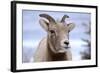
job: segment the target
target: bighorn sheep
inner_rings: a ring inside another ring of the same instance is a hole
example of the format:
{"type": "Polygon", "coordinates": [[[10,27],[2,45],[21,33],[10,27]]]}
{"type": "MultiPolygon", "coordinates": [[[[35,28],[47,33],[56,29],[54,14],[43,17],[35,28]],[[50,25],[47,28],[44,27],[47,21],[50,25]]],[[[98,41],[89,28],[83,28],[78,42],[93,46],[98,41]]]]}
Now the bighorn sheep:
{"type": "Polygon", "coordinates": [[[55,21],[52,17],[47,14],[40,14],[40,18],[41,17],[46,19],[40,19],[39,21],[41,26],[45,29],[47,33],[47,37],[43,38],[38,47],[38,49],[37,49],[34,57],[34,61],[37,62],[52,61],[61,61],[68,60],[72,60],[72,55],[70,49],[69,37],[69,33],[75,26],[76,25],[72,23],[68,23],[70,24],[65,23],[65,18],[68,18],[68,16],[66,15],[63,16],[61,21],[59,22],[55,21]]]}

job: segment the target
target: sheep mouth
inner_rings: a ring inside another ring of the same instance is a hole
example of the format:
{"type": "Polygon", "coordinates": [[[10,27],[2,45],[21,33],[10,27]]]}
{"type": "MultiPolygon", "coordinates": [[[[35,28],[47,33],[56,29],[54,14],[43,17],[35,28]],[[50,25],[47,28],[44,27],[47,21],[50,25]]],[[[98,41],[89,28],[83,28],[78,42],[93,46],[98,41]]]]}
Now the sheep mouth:
{"type": "Polygon", "coordinates": [[[58,53],[63,53],[67,52],[67,50],[71,47],[67,46],[61,46],[58,50],[57,49],[58,53]]]}
{"type": "Polygon", "coordinates": [[[67,49],[71,48],[67,46],[68,47],[62,47],[66,49],[67,49]]]}
{"type": "Polygon", "coordinates": [[[64,49],[68,49],[72,47],[67,46],[63,46],[60,48],[64,49]]]}

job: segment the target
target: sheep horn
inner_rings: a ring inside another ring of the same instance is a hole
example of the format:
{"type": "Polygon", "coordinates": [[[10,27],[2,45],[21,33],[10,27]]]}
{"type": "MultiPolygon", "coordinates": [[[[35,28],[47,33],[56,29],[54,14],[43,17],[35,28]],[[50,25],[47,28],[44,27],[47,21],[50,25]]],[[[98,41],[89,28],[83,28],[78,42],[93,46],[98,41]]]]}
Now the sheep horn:
{"type": "Polygon", "coordinates": [[[50,16],[47,14],[41,14],[38,16],[43,17],[47,19],[51,22],[56,23],[54,19],[50,16]]]}
{"type": "Polygon", "coordinates": [[[65,19],[70,17],[68,15],[64,15],[62,18],[61,22],[65,22],[65,19]]]}

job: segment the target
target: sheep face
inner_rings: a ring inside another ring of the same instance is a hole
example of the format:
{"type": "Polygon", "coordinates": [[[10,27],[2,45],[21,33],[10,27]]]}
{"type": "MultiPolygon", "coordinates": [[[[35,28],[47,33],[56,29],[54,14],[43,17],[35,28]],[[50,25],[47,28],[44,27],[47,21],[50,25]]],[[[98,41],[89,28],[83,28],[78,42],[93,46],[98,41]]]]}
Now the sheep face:
{"type": "Polygon", "coordinates": [[[57,22],[50,16],[46,14],[40,14],[40,16],[45,18],[48,20],[40,19],[40,23],[43,28],[47,31],[48,35],[48,43],[51,48],[51,51],[55,53],[64,53],[70,48],[69,37],[69,32],[76,26],[72,23],[68,24],[66,24],[64,20],[65,20],[65,14],[63,17],[61,21],[62,22],[57,22]]]}

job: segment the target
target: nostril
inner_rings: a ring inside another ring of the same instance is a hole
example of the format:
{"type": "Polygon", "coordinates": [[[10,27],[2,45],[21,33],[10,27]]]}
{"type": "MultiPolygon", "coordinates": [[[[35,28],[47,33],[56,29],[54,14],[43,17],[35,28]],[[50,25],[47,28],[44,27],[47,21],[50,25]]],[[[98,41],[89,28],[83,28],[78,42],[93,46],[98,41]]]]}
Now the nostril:
{"type": "Polygon", "coordinates": [[[64,44],[69,45],[69,42],[66,42],[65,40],[64,44]]]}

